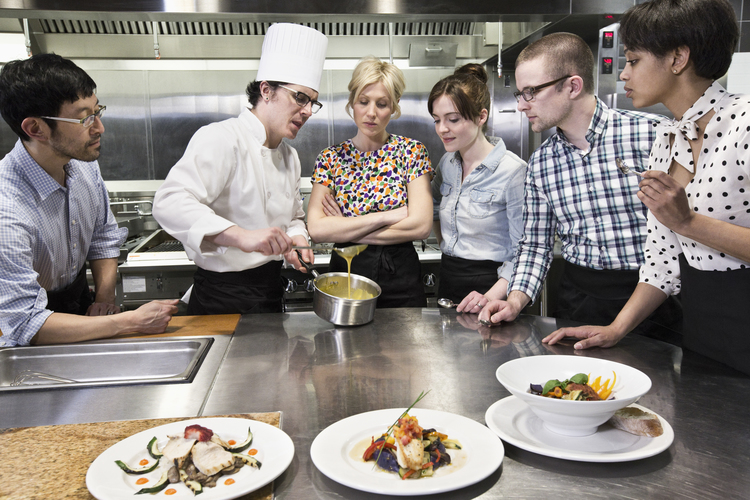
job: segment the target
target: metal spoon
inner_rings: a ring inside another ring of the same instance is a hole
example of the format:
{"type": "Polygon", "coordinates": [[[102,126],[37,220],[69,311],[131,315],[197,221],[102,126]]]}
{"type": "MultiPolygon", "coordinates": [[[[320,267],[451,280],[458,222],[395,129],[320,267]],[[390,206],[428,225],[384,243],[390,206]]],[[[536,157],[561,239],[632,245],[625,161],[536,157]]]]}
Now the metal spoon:
{"type": "Polygon", "coordinates": [[[624,174],[628,174],[630,173],[638,175],[641,177],[645,177],[643,173],[632,169],[619,158],[616,158],[616,163],[619,170],[624,174]]]}
{"type": "Polygon", "coordinates": [[[450,299],[446,298],[439,298],[437,302],[440,307],[447,308],[453,308],[457,307],[458,304],[454,303],[450,299]]]}
{"type": "Polygon", "coordinates": [[[357,255],[366,249],[368,245],[364,244],[354,245],[341,248],[335,246],[333,250],[343,258],[349,258],[353,257],[357,255]]]}

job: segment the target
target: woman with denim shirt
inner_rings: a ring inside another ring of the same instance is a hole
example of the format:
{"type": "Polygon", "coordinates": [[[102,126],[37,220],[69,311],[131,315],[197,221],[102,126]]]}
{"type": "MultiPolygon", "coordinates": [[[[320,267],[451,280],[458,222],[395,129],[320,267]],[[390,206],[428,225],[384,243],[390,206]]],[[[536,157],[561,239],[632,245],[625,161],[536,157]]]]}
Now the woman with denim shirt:
{"type": "Polygon", "coordinates": [[[527,164],[507,149],[502,139],[485,137],[491,100],[487,84],[488,74],[480,64],[467,64],[436,84],[429,95],[428,108],[435,121],[435,130],[447,150],[437,168],[432,184],[434,207],[434,228],[442,253],[438,296],[458,303],[458,312],[478,312],[489,300],[506,298],[508,281],[514,271],[514,258],[517,244],[522,235],[522,213],[525,177],[527,164]]]}

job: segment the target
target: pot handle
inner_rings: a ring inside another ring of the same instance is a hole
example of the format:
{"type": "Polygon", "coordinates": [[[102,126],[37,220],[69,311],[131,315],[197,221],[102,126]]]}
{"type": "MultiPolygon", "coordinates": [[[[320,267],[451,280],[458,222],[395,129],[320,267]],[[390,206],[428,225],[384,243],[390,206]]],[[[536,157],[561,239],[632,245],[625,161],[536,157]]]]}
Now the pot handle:
{"type": "Polygon", "coordinates": [[[312,266],[312,265],[307,262],[302,258],[301,254],[298,249],[294,249],[297,254],[300,262],[305,268],[309,273],[311,273],[314,278],[318,278],[319,274],[312,266]]]}

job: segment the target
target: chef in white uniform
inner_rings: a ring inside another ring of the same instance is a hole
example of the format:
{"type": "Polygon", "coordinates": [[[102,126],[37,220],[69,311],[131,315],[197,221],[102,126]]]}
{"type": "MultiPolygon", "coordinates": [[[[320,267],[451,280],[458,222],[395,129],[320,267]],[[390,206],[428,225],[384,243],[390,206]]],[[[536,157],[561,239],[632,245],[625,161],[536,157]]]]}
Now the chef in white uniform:
{"type": "MultiPolygon", "coordinates": [[[[247,85],[249,105],[238,117],[201,127],[193,136],[182,158],[173,167],[154,197],[153,214],[163,229],[183,243],[187,254],[198,266],[188,304],[188,314],[215,314],[281,312],[283,291],[280,271],[285,257],[297,269],[304,270],[291,246],[309,245],[300,190],[301,165],[296,151],[281,139],[293,139],[309,117],[322,107],[317,98],[328,39],[316,30],[298,24],[273,24],[265,36],[256,80],[247,85]]],[[[304,250],[301,255],[309,262],[313,261],[312,250],[304,250]]]]}

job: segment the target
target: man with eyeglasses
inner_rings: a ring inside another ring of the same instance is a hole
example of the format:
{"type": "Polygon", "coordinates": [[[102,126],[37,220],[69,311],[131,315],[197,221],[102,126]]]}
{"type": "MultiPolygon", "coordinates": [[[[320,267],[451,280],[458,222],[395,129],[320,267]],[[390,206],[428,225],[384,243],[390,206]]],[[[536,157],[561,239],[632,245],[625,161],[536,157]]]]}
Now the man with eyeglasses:
{"type": "Polygon", "coordinates": [[[122,313],[115,303],[116,262],[128,230],[119,228],[110,209],[108,194],[97,163],[104,129],[101,119],[106,108],[97,99],[94,80],[71,61],[53,54],[39,54],[28,59],[9,62],[0,70],[0,113],[19,138],[12,151],[0,161],[0,332],[0,346],[60,343],[105,338],[124,333],[159,333],[164,331],[176,308],[177,301],[154,301],[136,310],[122,313]],[[95,297],[91,296],[86,276],[87,260],[95,283],[95,297]]]}
{"type": "MultiPolygon", "coordinates": [[[[283,290],[281,272],[284,259],[300,270],[305,271],[292,247],[309,245],[300,187],[301,165],[296,151],[282,140],[294,138],[309,118],[323,106],[317,101],[328,38],[316,30],[300,25],[281,23],[271,26],[265,36],[256,80],[247,85],[248,106],[237,117],[203,127],[194,134],[183,156],[171,169],[166,179],[155,195],[153,213],[162,227],[184,245],[187,254],[197,265],[193,286],[183,300],[188,301],[188,314],[262,313],[282,311],[283,290]]],[[[300,250],[304,259],[311,263],[314,259],[311,249],[300,250]]]]}
{"type": "MultiPolygon", "coordinates": [[[[629,298],[639,280],[638,269],[643,262],[646,236],[646,208],[637,196],[639,176],[622,173],[617,167],[616,157],[637,170],[644,170],[660,116],[647,113],[610,109],[594,94],[594,57],[588,45],[578,36],[567,33],[556,33],[544,37],[525,48],[516,59],[516,73],[518,110],[526,114],[533,131],[539,133],[556,126],[556,132],[530,156],[525,189],[524,236],[519,242],[516,267],[508,288],[508,300],[494,300],[484,307],[479,317],[493,322],[512,321],[540,291],[552,260],[556,236],[560,241],[564,267],[557,295],[559,300],[553,316],[593,324],[609,324],[629,298]]],[[[668,301],[641,325],[640,332],[679,344],[681,309],[676,299],[668,301]]]]}

